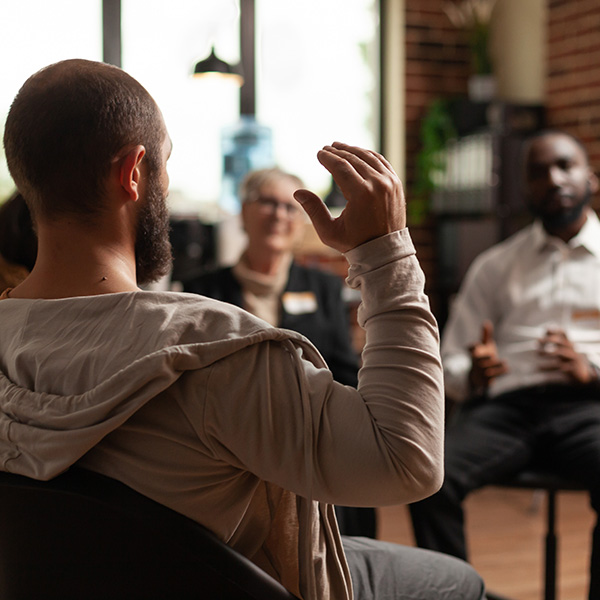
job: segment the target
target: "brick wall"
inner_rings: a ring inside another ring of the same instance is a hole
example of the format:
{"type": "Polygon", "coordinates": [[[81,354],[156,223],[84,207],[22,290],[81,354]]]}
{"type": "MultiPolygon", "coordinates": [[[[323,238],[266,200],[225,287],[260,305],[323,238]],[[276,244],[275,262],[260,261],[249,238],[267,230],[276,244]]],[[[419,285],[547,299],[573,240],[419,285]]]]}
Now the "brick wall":
{"type": "MultiPolygon", "coordinates": [[[[443,2],[439,0],[405,0],[406,46],[406,77],[405,81],[406,91],[406,179],[405,184],[408,199],[410,203],[410,192],[415,176],[415,160],[421,146],[420,137],[421,121],[429,105],[434,99],[466,95],[468,78],[470,71],[468,50],[461,31],[457,30],[450,22],[443,10],[443,2]]],[[[416,245],[419,258],[427,277],[428,293],[435,287],[437,265],[433,219],[429,218],[419,226],[411,224],[411,233],[416,245]]],[[[435,294],[430,294],[434,311],[438,311],[435,294]]]]}
{"type": "MultiPolygon", "coordinates": [[[[548,0],[548,58],[547,81],[547,106],[548,124],[552,127],[563,129],[579,137],[585,143],[590,155],[590,160],[596,171],[600,172],[600,5],[597,0],[548,0]]],[[[598,207],[598,197],[594,206],[598,207]]]]}
{"type": "Polygon", "coordinates": [[[406,0],[406,81],[406,128],[407,186],[413,182],[415,156],[420,148],[419,136],[420,122],[429,105],[434,98],[466,95],[469,72],[469,54],[461,32],[452,25],[442,9],[443,2],[439,0],[406,0]]]}

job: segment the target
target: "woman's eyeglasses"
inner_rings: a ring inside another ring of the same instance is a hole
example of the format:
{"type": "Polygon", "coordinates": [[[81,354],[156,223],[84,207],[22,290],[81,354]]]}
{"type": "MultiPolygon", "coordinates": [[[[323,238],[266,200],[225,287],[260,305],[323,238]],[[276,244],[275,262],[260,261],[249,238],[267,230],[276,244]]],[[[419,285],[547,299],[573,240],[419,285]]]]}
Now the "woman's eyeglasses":
{"type": "Polygon", "coordinates": [[[276,198],[259,196],[253,201],[257,206],[258,209],[264,214],[275,215],[280,208],[284,209],[287,218],[292,219],[296,217],[300,212],[300,208],[297,206],[291,203],[279,201],[276,198]]]}

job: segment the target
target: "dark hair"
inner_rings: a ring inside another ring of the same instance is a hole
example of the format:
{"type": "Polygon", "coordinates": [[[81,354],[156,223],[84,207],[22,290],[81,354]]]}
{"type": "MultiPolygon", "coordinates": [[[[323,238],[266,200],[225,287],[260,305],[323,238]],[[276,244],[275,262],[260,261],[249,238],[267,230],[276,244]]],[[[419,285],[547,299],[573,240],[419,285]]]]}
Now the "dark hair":
{"type": "Polygon", "coordinates": [[[52,64],[32,75],[23,85],[13,102],[6,121],[4,143],[9,170],[19,190],[25,198],[35,219],[67,214],[87,216],[101,212],[105,184],[113,159],[126,147],[141,144],[146,148],[145,160],[150,169],[156,169],[160,163],[160,151],[165,132],[159,109],[150,95],[141,84],[119,68],[102,63],[77,59],[52,64]]]}
{"type": "Polygon", "coordinates": [[[589,155],[587,149],[581,139],[574,135],[558,129],[547,128],[536,131],[528,136],[525,141],[524,152],[524,156],[527,157],[533,141],[537,139],[549,136],[563,136],[572,140],[582,151],[587,162],[589,163],[589,155]]]}
{"type": "Polygon", "coordinates": [[[25,267],[29,272],[33,268],[37,254],[37,237],[34,231],[29,210],[21,194],[16,192],[0,205],[0,255],[11,263],[25,267]]]}

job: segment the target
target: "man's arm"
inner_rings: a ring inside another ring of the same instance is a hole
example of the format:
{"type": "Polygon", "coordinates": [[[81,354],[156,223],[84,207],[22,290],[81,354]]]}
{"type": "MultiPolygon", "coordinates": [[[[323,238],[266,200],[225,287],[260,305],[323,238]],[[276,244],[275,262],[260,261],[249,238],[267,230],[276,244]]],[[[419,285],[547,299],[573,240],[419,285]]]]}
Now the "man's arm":
{"type": "Polygon", "coordinates": [[[408,231],[404,229],[373,240],[346,253],[350,264],[349,285],[360,288],[362,299],[358,317],[367,334],[357,390],[337,383],[309,345],[293,341],[255,344],[231,359],[215,363],[210,376],[203,418],[204,430],[199,433],[216,455],[245,471],[304,497],[340,505],[373,506],[413,502],[432,494],[440,487],[443,476],[444,397],[437,325],[424,292],[424,280],[408,231]],[[224,381],[230,382],[227,393],[223,393],[224,381]]]}
{"type": "Polygon", "coordinates": [[[489,371],[488,375],[499,376],[502,369],[501,359],[498,355],[493,335],[494,324],[498,322],[498,315],[495,309],[495,295],[497,295],[497,274],[494,268],[495,259],[492,264],[486,255],[480,255],[473,263],[467,272],[456,297],[451,304],[449,317],[442,335],[441,351],[444,368],[444,376],[447,395],[456,402],[462,402],[489,384],[490,378],[485,377],[481,370],[493,366],[494,372],[489,371]],[[485,327],[486,321],[490,323],[492,335],[486,338],[485,327]],[[478,362],[473,371],[474,365],[473,358],[478,362]]]}
{"type": "Polygon", "coordinates": [[[402,185],[387,161],[377,154],[337,143],[319,153],[319,159],[330,171],[349,201],[340,216],[334,219],[319,198],[307,191],[296,191],[324,242],[344,252],[350,264],[348,285],[361,290],[362,301],[358,315],[359,323],[367,332],[357,390],[337,383],[309,349],[295,344],[263,344],[249,348],[238,361],[224,361],[215,365],[207,391],[205,423],[208,444],[219,455],[264,479],[306,497],[337,504],[369,506],[417,501],[439,489],[443,476],[444,394],[437,325],[424,292],[424,281],[406,225],[402,185]],[[229,395],[224,398],[218,382],[233,381],[244,391],[243,403],[229,395]],[[253,365],[251,370],[240,369],[240,363],[253,365]]]}

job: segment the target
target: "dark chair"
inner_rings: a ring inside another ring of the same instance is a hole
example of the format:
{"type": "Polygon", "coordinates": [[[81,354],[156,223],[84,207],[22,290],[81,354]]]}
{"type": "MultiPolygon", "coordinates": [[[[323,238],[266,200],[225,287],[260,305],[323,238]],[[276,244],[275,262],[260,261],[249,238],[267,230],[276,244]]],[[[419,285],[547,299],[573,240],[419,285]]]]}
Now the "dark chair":
{"type": "MultiPolygon", "coordinates": [[[[557,587],[557,547],[556,524],[556,512],[557,494],[562,491],[582,491],[586,489],[581,485],[543,470],[526,470],[512,478],[495,485],[505,487],[523,489],[541,490],[545,493],[547,501],[546,512],[545,557],[544,582],[544,600],[555,600],[557,587]]],[[[493,598],[494,594],[489,596],[493,598]]]]}
{"type": "Polygon", "coordinates": [[[295,596],[250,561],[219,540],[209,531],[195,522],[143,496],[116,480],[82,469],[75,468],[47,483],[12,474],[0,473],[0,597],[4,600],[44,599],[79,600],[194,599],[211,600],[294,600],[295,596]]]}

